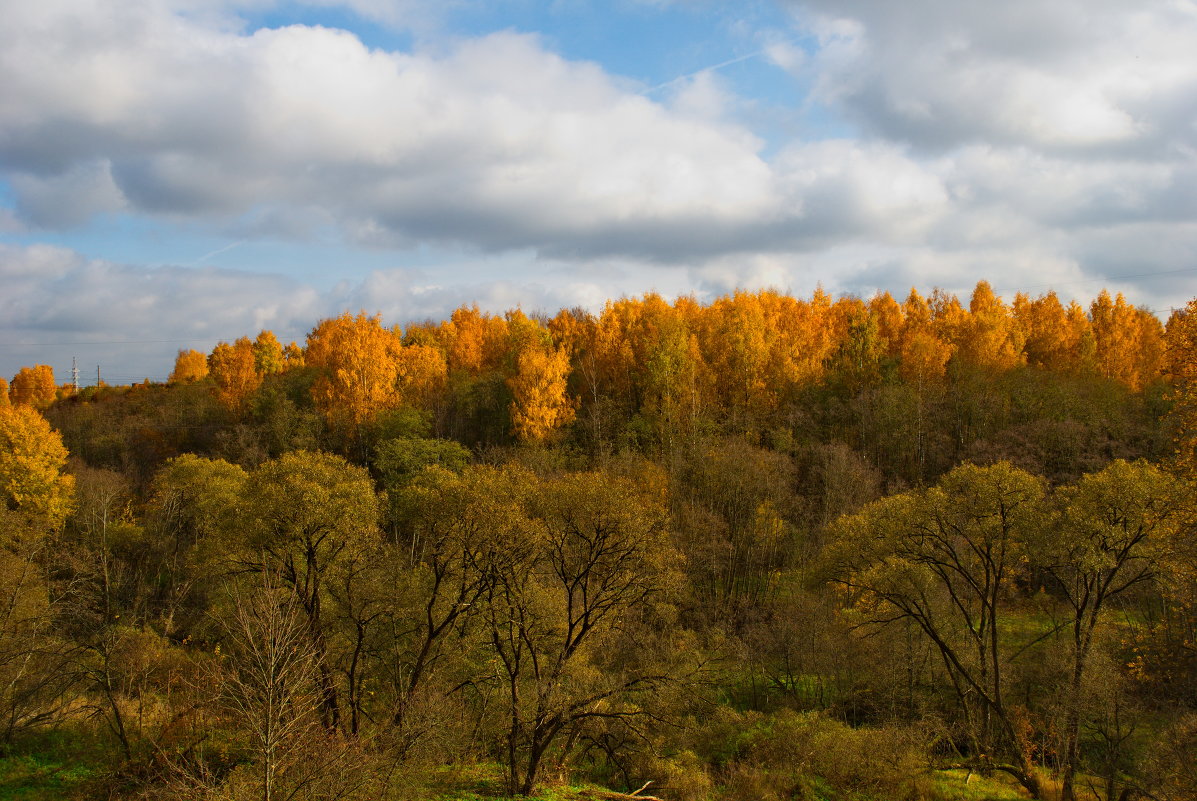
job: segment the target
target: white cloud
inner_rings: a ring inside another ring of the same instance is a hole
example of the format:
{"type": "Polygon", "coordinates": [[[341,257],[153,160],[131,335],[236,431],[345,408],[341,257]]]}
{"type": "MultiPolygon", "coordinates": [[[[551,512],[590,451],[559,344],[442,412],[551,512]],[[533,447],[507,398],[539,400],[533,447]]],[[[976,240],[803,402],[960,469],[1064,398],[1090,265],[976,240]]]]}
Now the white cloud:
{"type": "Polygon", "coordinates": [[[1197,68],[1191,54],[1197,35],[1197,5],[1169,0],[1128,3],[1119,0],[1013,0],[1001,3],[928,0],[894,3],[883,0],[794,0],[794,5],[810,13],[803,24],[820,37],[823,46],[816,58],[821,97],[847,110],[867,128],[884,136],[933,149],[978,142],[1009,145],[1020,144],[1071,153],[1153,153],[1162,146],[1192,146],[1197,140],[1193,129],[1197,68]]]}
{"type": "Polygon", "coordinates": [[[624,256],[668,262],[691,261],[723,253],[803,249],[841,230],[887,236],[926,208],[935,181],[891,149],[843,144],[823,157],[843,158],[843,163],[810,166],[798,146],[771,164],[761,154],[763,142],[729,117],[736,100],[710,75],[695,76],[664,104],[627,90],[595,64],[568,61],[546,50],[535,37],[508,33],[461,41],[438,52],[392,53],[368,49],[350,32],[300,26],[245,33],[178,15],[170,5],[140,0],[103,14],[75,9],[62,0],[47,6],[22,5],[20,14],[0,32],[0,164],[8,168],[21,215],[44,228],[76,225],[95,213],[116,210],[240,227],[238,237],[260,224],[277,234],[309,233],[314,225],[334,225],[350,243],[393,248],[427,242],[501,251],[531,248],[548,257],[624,256]]]}
{"type": "Polygon", "coordinates": [[[302,340],[318,321],[345,311],[381,314],[388,325],[444,319],[458,306],[474,303],[495,314],[517,307],[553,312],[579,305],[598,312],[606,299],[644,291],[641,280],[655,276],[666,279],[659,287],[667,296],[682,293],[681,272],[624,264],[597,264],[589,271],[591,280],[580,280],[565,264],[541,264],[533,277],[521,276],[531,257],[527,254],[409,269],[380,269],[324,290],[284,276],[209,267],[144,267],[87,258],[69,249],[44,245],[21,247],[0,244],[0,283],[6,290],[0,297],[0,376],[11,376],[24,364],[51,363],[61,380],[75,355],[86,365],[102,359],[108,380],[163,379],[169,373],[178,348],[210,350],[217,341],[255,335],[260,329],[271,329],[282,341],[302,340]]]}
{"type": "MultiPolygon", "coordinates": [[[[237,13],[285,9],[280,0],[130,0],[120,3],[0,0],[0,177],[11,190],[14,212],[0,206],[0,232],[64,229],[112,211],[261,244],[275,238],[375,249],[434,253],[424,271],[385,269],[326,293],[279,275],[114,265],[60,252],[9,248],[0,255],[6,292],[0,307],[22,332],[127,330],[134,339],[163,324],[180,336],[232,337],[268,325],[302,334],[316,319],[348,308],[382,312],[393,321],[437,317],[471,299],[489,308],[590,306],[619,294],[719,292],[742,286],[776,286],[807,294],[819,281],[832,292],[939,285],[964,291],[983,276],[996,284],[1078,282],[1133,272],[1136,261],[1162,272],[1194,264],[1197,210],[1197,64],[1189,54],[1197,25],[1192,2],[1085,0],[947,3],[942,0],[794,0],[799,36],[756,35],[765,50],[750,55],[794,74],[797,87],[816,87],[792,119],[826,116],[840,139],[766,141],[746,123],[779,110],[735,93],[726,75],[702,71],[648,93],[595,64],[553,54],[538,37],[507,32],[478,38],[423,37],[411,52],[372,51],[350,32],[301,25],[251,31],[237,13]]],[[[300,0],[300,5],[338,5],[401,30],[431,30],[437,23],[428,3],[363,0],[300,0]]]]}

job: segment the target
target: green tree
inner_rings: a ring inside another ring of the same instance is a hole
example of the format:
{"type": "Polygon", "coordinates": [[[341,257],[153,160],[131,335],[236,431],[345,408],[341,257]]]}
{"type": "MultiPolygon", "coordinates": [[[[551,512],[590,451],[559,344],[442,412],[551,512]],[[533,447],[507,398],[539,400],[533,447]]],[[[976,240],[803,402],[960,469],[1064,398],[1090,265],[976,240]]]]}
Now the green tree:
{"type": "Polygon", "coordinates": [[[293,593],[305,617],[319,671],[323,723],[328,730],[338,730],[341,725],[341,705],[329,650],[329,626],[324,611],[331,583],[345,577],[355,563],[375,557],[381,542],[378,526],[380,507],[367,471],[350,465],[341,458],[330,454],[295,451],[265,463],[249,475],[241,495],[238,521],[226,534],[231,540],[233,569],[277,577],[293,593]]]}
{"type": "Polygon", "coordinates": [[[1177,480],[1145,462],[1128,463],[1119,459],[1098,473],[1087,475],[1078,484],[1059,490],[1062,507],[1058,521],[1039,530],[1046,540],[1035,557],[1042,570],[1052,577],[1051,591],[1065,606],[1070,637],[1071,664],[1065,708],[1064,737],[1065,746],[1060,765],[1063,801],[1074,800],[1085,683],[1093,651],[1095,634],[1111,601],[1156,576],[1156,558],[1182,524],[1187,491],[1177,480]]]}
{"type": "Polygon", "coordinates": [[[655,664],[631,661],[620,669],[614,665],[599,667],[605,654],[612,653],[632,620],[646,613],[667,589],[677,571],[676,556],[668,541],[663,494],[607,474],[575,474],[539,481],[529,507],[531,525],[521,525],[526,535],[511,542],[491,545],[485,557],[487,581],[483,601],[486,638],[497,659],[509,717],[504,740],[510,792],[530,795],[541,769],[562,734],[593,720],[622,720],[638,714],[630,699],[656,688],[667,678],[655,664]]]}
{"type": "Polygon", "coordinates": [[[1043,522],[1043,481],[1004,462],[986,468],[964,464],[945,475],[934,487],[884,498],[837,522],[827,561],[836,580],[850,591],[859,612],[878,624],[910,619],[934,643],[965,714],[972,755],[979,767],[1000,769],[1013,775],[1036,799],[1042,791],[1014,713],[1006,699],[1006,656],[1001,635],[1012,580],[1016,577],[1028,539],[1043,522]],[[996,755],[1004,756],[1008,762],[992,761],[996,755]]]}

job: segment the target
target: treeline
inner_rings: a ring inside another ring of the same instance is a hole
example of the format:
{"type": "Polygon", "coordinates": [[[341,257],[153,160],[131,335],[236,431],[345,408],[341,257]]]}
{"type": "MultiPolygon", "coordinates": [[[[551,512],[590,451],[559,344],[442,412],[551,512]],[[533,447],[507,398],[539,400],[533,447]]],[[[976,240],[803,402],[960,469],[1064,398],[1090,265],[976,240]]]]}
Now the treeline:
{"type": "Polygon", "coordinates": [[[0,739],[12,754],[44,746],[45,731],[73,732],[78,755],[100,765],[80,793],[143,798],[435,798],[482,789],[492,775],[501,794],[526,795],[568,777],[672,799],[957,798],[943,776],[978,773],[995,794],[1000,773],[1032,797],[1184,799],[1197,791],[1197,578],[1191,456],[1197,436],[1197,304],[1167,323],[1103,292],[1088,310],[1050,295],[1004,304],[982,281],[966,307],[949,295],[799,300],[770,292],[740,293],[706,304],[648,296],[609,303],[601,314],[489,315],[464,307],[443,322],[388,329],[378,317],[346,314],[317,324],[302,347],[265,333],[179,356],[170,384],[63,391],[35,367],[15,375],[0,413],[0,685],[0,739]]]}

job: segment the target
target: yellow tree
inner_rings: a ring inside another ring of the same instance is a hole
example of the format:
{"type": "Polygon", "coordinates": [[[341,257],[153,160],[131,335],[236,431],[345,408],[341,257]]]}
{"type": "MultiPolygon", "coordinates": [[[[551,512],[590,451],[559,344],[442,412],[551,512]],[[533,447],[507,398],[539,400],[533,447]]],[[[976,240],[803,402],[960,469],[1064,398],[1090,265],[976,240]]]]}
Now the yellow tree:
{"type": "Polygon", "coordinates": [[[700,335],[705,359],[711,368],[717,395],[729,410],[754,416],[774,408],[777,400],[776,387],[770,385],[769,374],[783,368],[771,368],[771,334],[768,330],[765,311],[759,295],[738,290],[730,297],[719,298],[706,309],[700,335]]]}
{"type": "Polygon", "coordinates": [[[0,406],[0,739],[8,746],[19,731],[41,727],[57,718],[64,704],[72,703],[69,689],[76,680],[76,657],[55,634],[60,618],[56,600],[47,585],[45,573],[49,564],[62,568],[61,553],[50,560],[45,559],[48,534],[61,528],[73,506],[74,477],[63,473],[68,454],[60,436],[31,405],[0,406]]]}
{"type": "Polygon", "coordinates": [[[202,353],[195,350],[185,350],[179,349],[174,368],[168,379],[169,383],[192,383],[203,379],[209,375],[208,358],[202,353]]]}
{"type": "Polygon", "coordinates": [[[569,352],[564,348],[553,347],[549,333],[517,310],[508,314],[508,322],[515,358],[514,373],[508,377],[507,384],[513,398],[510,408],[513,430],[521,440],[542,441],[554,431],[574,419],[576,404],[566,391],[570,369],[569,352]]]}
{"type": "Polygon", "coordinates": [[[953,352],[953,346],[939,336],[935,329],[930,306],[913,287],[904,305],[905,323],[902,336],[900,351],[901,360],[900,373],[908,381],[914,383],[921,393],[923,388],[942,379],[945,374],[947,363],[953,352]]]}
{"type": "Polygon", "coordinates": [[[1096,372],[1098,368],[1094,330],[1086,310],[1074,299],[1069,305],[1067,310],[1068,332],[1068,341],[1077,343],[1072,354],[1074,360],[1072,370],[1078,373],[1091,373],[1096,372]]]}
{"type": "Polygon", "coordinates": [[[7,380],[0,376],[0,408],[6,407],[10,405],[9,392],[9,386],[7,380]]]}
{"type": "Polygon", "coordinates": [[[47,365],[37,365],[33,367],[22,367],[14,377],[9,388],[9,398],[13,405],[28,405],[43,407],[54,401],[57,388],[55,382],[52,368],[47,365]]]}
{"type": "Polygon", "coordinates": [[[879,336],[886,350],[886,355],[894,360],[900,356],[902,332],[905,324],[902,308],[896,301],[889,292],[883,292],[870,299],[868,306],[870,315],[875,319],[879,336]]]}
{"type": "Polygon", "coordinates": [[[261,385],[262,377],[255,367],[253,344],[247,337],[241,337],[232,345],[222,342],[215,347],[208,358],[209,373],[215,382],[215,393],[218,400],[227,408],[238,413],[243,412],[249,398],[261,385]]]}
{"type": "Polygon", "coordinates": [[[845,297],[836,302],[833,308],[835,325],[835,335],[838,345],[835,361],[838,371],[853,392],[879,378],[881,359],[885,353],[886,343],[879,330],[878,319],[860,299],[845,297]]]}
{"type": "Polygon", "coordinates": [[[922,476],[928,452],[927,437],[928,431],[925,421],[925,408],[928,394],[942,383],[946,373],[946,366],[955,348],[936,333],[931,307],[913,287],[903,307],[905,319],[901,342],[899,375],[914,388],[916,399],[916,437],[915,450],[920,480],[922,476]]]}
{"type": "Polygon", "coordinates": [[[371,421],[379,412],[399,406],[401,401],[398,385],[398,354],[402,346],[399,336],[381,324],[381,316],[367,316],[363,311],[355,316],[347,312],[337,317],[321,321],[307,337],[306,364],[319,370],[320,374],[311,390],[317,408],[334,428],[353,429],[371,421]]]}
{"type": "Polygon", "coordinates": [[[1138,307],[1135,310],[1135,321],[1137,328],[1136,372],[1138,379],[1138,389],[1161,379],[1165,371],[1165,350],[1164,329],[1157,316],[1146,308],[1138,307]]]}
{"type": "Polygon", "coordinates": [[[293,341],[283,348],[284,371],[305,366],[305,357],[304,350],[295,342],[293,341]]]}
{"type": "Polygon", "coordinates": [[[1140,374],[1138,355],[1141,329],[1136,308],[1127,303],[1120,292],[1112,301],[1108,292],[1104,289],[1089,307],[1099,369],[1104,376],[1120,382],[1135,390],[1141,387],[1143,378],[1140,374]]]}
{"type": "Polygon", "coordinates": [[[68,454],[60,434],[53,430],[41,414],[26,404],[0,408],[0,510],[8,510],[49,529],[60,528],[72,508],[74,480],[72,476],[63,472],[68,454]]]}
{"type": "Polygon", "coordinates": [[[1072,325],[1068,314],[1053,290],[1032,301],[1021,293],[1015,298],[1014,315],[1023,336],[1025,358],[1030,365],[1055,370],[1075,370],[1082,332],[1072,325]]]}
{"type": "Polygon", "coordinates": [[[940,288],[934,288],[928,302],[933,330],[938,338],[952,347],[953,355],[957,352],[969,325],[969,314],[960,303],[956,296],[940,288]]]}
{"type": "Polygon", "coordinates": [[[459,307],[451,315],[450,320],[440,326],[440,337],[446,349],[446,359],[450,370],[476,375],[499,368],[506,352],[507,332],[507,322],[504,318],[481,313],[476,305],[459,307]]]}
{"type": "Polygon", "coordinates": [[[1010,369],[1021,362],[1023,341],[1008,307],[993,292],[987,281],[979,281],[970,300],[968,320],[961,325],[959,345],[961,358],[966,363],[987,371],[1002,371],[1010,369]]]}
{"type": "Polygon", "coordinates": [[[401,345],[396,354],[396,386],[403,403],[429,409],[446,383],[448,368],[444,352],[437,346],[424,344],[401,345]]]}
{"type": "Polygon", "coordinates": [[[1169,319],[1166,330],[1167,358],[1167,368],[1171,383],[1169,395],[1173,405],[1170,415],[1173,425],[1176,449],[1175,457],[1181,473],[1190,478],[1197,477],[1197,299],[1192,299],[1184,309],[1175,311],[1169,319]]]}

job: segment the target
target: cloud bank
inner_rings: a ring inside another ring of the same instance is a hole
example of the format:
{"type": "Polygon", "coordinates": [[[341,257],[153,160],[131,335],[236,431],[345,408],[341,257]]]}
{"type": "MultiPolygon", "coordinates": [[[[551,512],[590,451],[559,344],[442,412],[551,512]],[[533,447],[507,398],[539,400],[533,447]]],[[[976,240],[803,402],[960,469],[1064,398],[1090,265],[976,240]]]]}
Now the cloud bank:
{"type": "Polygon", "coordinates": [[[550,38],[510,29],[469,35],[452,31],[446,5],[325,0],[291,4],[269,0],[134,0],[118,3],[0,1],[0,270],[4,342],[229,338],[267,326],[299,338],[319,317],[361,307],[399,321],[437,315],[472,299],[492,308],[597,305],[606,297],[645,292],[709,294],[766,284],[807,294],[819,282],[831,292],[905,291],[912,285],[965,291],[982,276],[1004,290],[1050,288],[1085,299],[1105,284],[1159,310],[1181,304],[1197,289],[1197,76],[1197,4],[1187,0],[949,3],[942,0],[784,0],[785,29],[756,31],[760,59],[791,78],[792,107],[756,97],[712,68],[653,85],[558,51],[550,38]],[[278,262],[221,269],[220,244],[195,265],[119,264],[45,242],[131,220],[224,242],[333,242],[346,253],[395,253],[395,266],[358,271],[316,286],[278,262]],[[296,7],[333,8],[414,36],[404,49],[371,49],[356,32],[303,23],[256,28],[245,20],[268,11],[282,20],[296,7]],[[761,118],[806,120],[779,133],[756,129],[761,118]]]}

